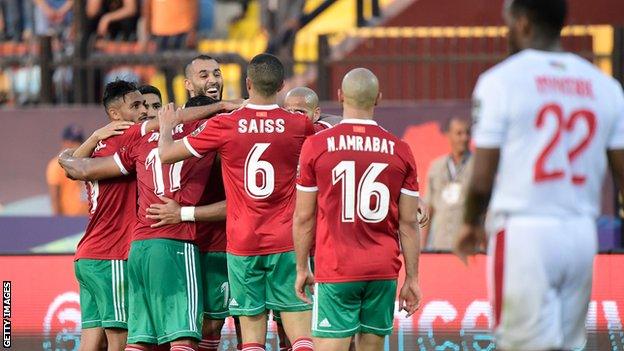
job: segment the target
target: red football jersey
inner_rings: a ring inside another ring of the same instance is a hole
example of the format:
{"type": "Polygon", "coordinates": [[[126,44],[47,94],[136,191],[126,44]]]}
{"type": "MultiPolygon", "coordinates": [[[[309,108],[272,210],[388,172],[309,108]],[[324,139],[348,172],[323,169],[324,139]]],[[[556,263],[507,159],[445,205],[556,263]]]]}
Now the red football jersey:
{"type": "Polygon", "coordinates": [[[401,265],[398,232],[398,201],[401,193],[412,196],[418,196],[418,188],[415,162],[408,145],[370,120],[346,119],[336,126],[310,137],[304,144],[301,154],[297,190],[318,192],[315,268],[316,282],[338,282],[391,279],[397,278],[401,265]]]}
{"type": "MultiPolygon", "coordinates": [[[[227,243],[226,236],[226,222],[222,221],[214,222],[196,221],[197,237],[196,245],[197,244],[200,252],[225,252],[227,243]]],[[[217,158],[212,167],[208,183],[200,200],[198,206],[207,205],[225,200],[225,194],[221,172],[221,163],[217,158]]]]}
{"type": "MultiPolygon", "coordinates": [[[[114,178],[87,182],[87,189],[89,196],[89,221],[84,235],[78,244],[75,256],[75,260],[84,259],[118,260],[127,258],[131,236],[136,222],[137,194],[136,177],[132,175],[114,178]]],[[[99,142],[91,157],[104,157],[116,155],[124,146],[132,143],[141,136],[141,125],[134,125],[125,131],[122,135],[114,136],[99,142]]]]}
{"type": "Polygon", "coordinates": [[[294,209],[296,168],[301,147],[306,137],[314,133],[313,125],[304,114],[287,112],[276,105],[267,105],[263,106],[249,104],[244,107],[228,114],[222,114],[211,118],[200,133],[183,139],[189,151],[198,158],[210,151],[218,150],[221,156],[223,178],[227,200],[227,251],[232,254],[248,256],[279,253],[293,250],[292,231],[292,217],[294,209]]]}
{"type": "MultiPolygon", "coordinates": [[[[158,238],[164,238],[188,241],[196,241],[196,227],[194,222],[186,222],[155,228],[149,227],[157,221],[146,219],[146,209],[152,204],[161,202],[158,196],[163,196],[174,200],[182,206],[195,206],[199,201],[206,185],[215,155],[213,152],[201,159],[194,158],[187,160],[180,161],[174,164],[162,164],[159,157],[158,146],[159,132],[148,132],[125,149],[116,160],[123,174],[136,169],[138,192],[138,209],[137,224],[134,231],[132,240],[138,240],[158,238]]],[[[173,139],[179,139],[189,134],[205,122],[201,120],[177,125],[173,131],[173,139]]]]}

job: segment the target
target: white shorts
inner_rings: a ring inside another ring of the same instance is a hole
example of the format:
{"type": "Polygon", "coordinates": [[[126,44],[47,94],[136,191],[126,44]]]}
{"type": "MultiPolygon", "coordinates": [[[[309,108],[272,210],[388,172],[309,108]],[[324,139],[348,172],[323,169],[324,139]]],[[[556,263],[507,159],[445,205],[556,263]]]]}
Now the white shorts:
{"type": "Polygon", "coordinates": [[[585,322],[590,298],[592,281],[593,259],[597,251],[597,238],[595,221],[591,217],[567,218],[524,216],[510,216],[491,229],[488,262],[488,287],[494,313],[495,334],[498,348],[508,351],[513,350],[529,351],[559,349],[570,350],[584,346],[586,339],[585,322]]]}

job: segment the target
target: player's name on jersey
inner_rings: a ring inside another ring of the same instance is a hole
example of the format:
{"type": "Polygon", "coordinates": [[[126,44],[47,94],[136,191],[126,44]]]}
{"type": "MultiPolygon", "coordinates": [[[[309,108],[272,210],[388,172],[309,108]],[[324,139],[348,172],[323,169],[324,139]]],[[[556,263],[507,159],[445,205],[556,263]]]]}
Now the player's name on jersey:
{"type": "Polygon", "coordinates": [[[327,137],[327,152],[342,151],[352,151],[375,152],[394,155],[395,151],[394,149],[395,143],[384,138],[366,136],[344,135],[340,135],[336,137],[327,137]]]}
{"type": "MultiPolygon", "coordinates": [[[[177,124],[172,131],[172,135],[183,133],[183,124],[177,124]]],[[[158,141],[159,139],[159,132],[152,132],[148,140],[148,142],[158,141]]]]}
{"type": "Polygon", "coordinates": [[[586,79],[581,79],[566,77],[538,76],[535,80],[539,93],[558,93],[560,94],[577,96],[589,98],[594,98],[593,89],[591,81],[586,79]]]}
{"type": "Polygon", "coordinates": [[[238,133],[284,133],[285,129],[285,120],[280,118],[276,119],[255,119],[240,119],[238,122],[238,133]]]}

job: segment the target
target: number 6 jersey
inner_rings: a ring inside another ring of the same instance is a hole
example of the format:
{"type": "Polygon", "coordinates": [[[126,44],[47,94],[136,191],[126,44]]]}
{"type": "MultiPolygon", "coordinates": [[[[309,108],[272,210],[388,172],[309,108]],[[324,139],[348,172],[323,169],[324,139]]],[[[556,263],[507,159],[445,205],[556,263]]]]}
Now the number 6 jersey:
{"type": "Polygon", "coordinates": [[[390,279],[397,278],[401,263],[399,259],[398,216],[399,195],[418,196],[417,172],[414,159],[408,145],[370,120],[345,119],[339,124],[312,136],[305,142],[301,153],[297,189],[301,191],[317,192],[317,213],[315,267],[315,278],[317,282],[339,282],[390,279]]]}
{"type": "MultiPolygon", "coordinates": [[[[149,227],[157,221],[146,218],[146,210],[151,204],[162,203],[159,196],[163,196],[174,200],[182,206],[194,206],[199,202],[208,181],[215,155],[211,153],[202,159],[193,159],[185,160],[172,164],[162,164],[159,157],[158,148],[159,132],[141,132],[142,136],[127,146],[114,158],[123,174],[133,171],[137,171],[138,201],[137,222],[132,240],[163,238],[190,241],[196,241],[196,226],[194,222],[183,222],[173,225],[168,225],[157,228],[149,227]]],[[[201,120],[177,125],[173,131],[173,139],[179,139],[195,130],[202,125],[205,120],[201,120]]]]}
{"type": "Polygon", "coordinates": [[[624,98],[620,84],[583,59],[570,53],[524,50],[482,74],[475,89],[474,96],[473,117],[477,123],[474,135],[476,147],[485,149],[498,148],[500,152],[498,174],[490,207],[490,212],[506,214],[563,216],[584,214],[597,217],[599,213],[600,195],[606,164],[606,149],[624,149],[624,98]]]}
{"type": "Polygon", "coordinates": [[[221,157],[223,178],[227,202],[227,252],[242,256],[262,255],[293,251],[292,228],[295,196],[295,181],[298,157],[305,138],[314,133],[314,126],[303,114],[287,112],[276,105],[248,105],[233,112],[212,117],[201,131],[183,139],[187,149],[197,158],[217,150],[221,157]]]}

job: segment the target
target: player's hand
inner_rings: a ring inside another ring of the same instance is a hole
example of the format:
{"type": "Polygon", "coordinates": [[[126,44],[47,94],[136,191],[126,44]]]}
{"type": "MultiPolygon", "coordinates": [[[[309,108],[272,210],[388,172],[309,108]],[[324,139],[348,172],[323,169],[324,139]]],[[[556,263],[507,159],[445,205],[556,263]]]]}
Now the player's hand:
{"type": "Polygon", "coordinates": [[[486,238],[485,231],[482,225],[475,225],[463,224],[460,230],[459,236],[457,238],[453,252],[466,264],[468,256],[474,255],[480,251],[485,250],[486,244],[486,238]]]}
{"type": "Polygon", "coordinates": [[[238,109],[242,107],[246,104],[246,100],[241,99],[238,99],[234,100],[225,100],[221,101],[223,111],[229,112],[238,109]]]}
{"type": "Polygon", "coordinates": [[[156,228],[161,227],[165,225],[176,224],[181,222],[181,206],[175,201],[171,199],[161,196],[158,197],[164,202],[161,204],[151,204],[147,211],[146,218],[158,221],[157,223],[151,225],[152,228],[156,228]]]}
{"type": "Polygon", "coordinates": [[[412,315],[419,309],[422,296],[420,288],[417,279],[406,279],[401,289],[399,296],[399,308],[398,306],[399,313],[402,309],[407,312],[407,317],[412,315]]]}
{"type": "Polygon", "coordinates": [[[306,294],[306,287],[308,287],[311,293],[314,293],[314,278],[309,270],[305,271],[297,271],[297,275],[295,285],[295,291],[298,298],[307,303],[312,303],[306,294]]]}
{"type": "Polygon", "coordinates": [[[120,135],[134,124],[134,122],[128,121],[114,121],[95,131],[92,135],[96,140],[100,141],[116,135],[120,135]]]}
{"type": "Polygon", "coordinates": [[[418,209],[417,211],[418,215],[418,219],[420,228],[427,227],[425,226],[429,225],[431,212],[429,206],[420,198],[418,198],[418,209]]]}
{"type": "Polygon", "coordinates": [[[159,124],[161,128],[166,127],[166,129],[172,129],[179,123],[178,118],[178,113],[175,109],[173,103],[169,103],[162,107],[158,112],[159,124]]]}

